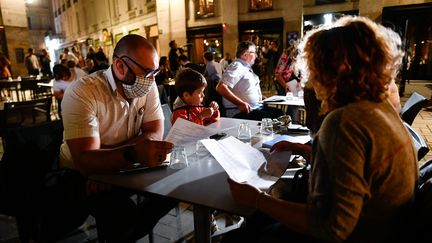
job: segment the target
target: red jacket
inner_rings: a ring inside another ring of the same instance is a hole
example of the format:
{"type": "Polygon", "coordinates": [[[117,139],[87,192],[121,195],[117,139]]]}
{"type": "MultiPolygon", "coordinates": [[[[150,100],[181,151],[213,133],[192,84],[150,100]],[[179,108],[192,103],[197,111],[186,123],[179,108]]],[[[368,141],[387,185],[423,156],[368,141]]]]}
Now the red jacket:
{"type": "Polygon", "coordinates": [[[206,107],[202,106],[184,106],[177,108],[173,111],[172,118],[172,123],[173,125],[178,118],[182,118],[193,122],[200,125],[207,125],[219,120],[220,116],[220,114],[219,110],[216,110],[210,118],[205,119],[201,119],[200,114],[202,111],[206,109],[206,107]]]}

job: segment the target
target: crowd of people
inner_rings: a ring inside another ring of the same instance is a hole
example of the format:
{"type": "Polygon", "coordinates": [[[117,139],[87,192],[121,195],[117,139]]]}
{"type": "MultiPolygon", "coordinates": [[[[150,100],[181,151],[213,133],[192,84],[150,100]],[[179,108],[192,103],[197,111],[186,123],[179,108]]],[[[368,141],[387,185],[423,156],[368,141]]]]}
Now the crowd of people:
{"type": "MultiPolygon", "coordinates": [[[[266,48],[258,48],[258,37],[239,42],[233,60],[228,53],[217,63],[212,52],[205,52],[203,57],[204,66],[193,64],[173,39],[168,56],[160,57],[153,45],[143,37],[131,34],[123,37],[115,46],[111,65],[100,47],[96,53],[91,47],[85,59],[75,48],[65,49],[53,71],[55,96],[61,103],[65,142],[61,146],[60,163],[72,185],[76,185],[77,204],[83,204],[96,219],[99,233],[109,242],[134,242],[144,236],[177,202],[161,198],[147,197],[137,203],[131,197],[131,192],[89,180],[90,175],[116,172],[132,167],[136,162],[150,167],[161,165],[175,145],[162,140],[164,119],[157,86],[174,79],[177,96],[173,103],[172,123],[181,118],[202,125],[212,124],[222,116],[255,120],[283,116],[282,110],[262,106],[262,83],[268,88],[275,84],[280,94],[291,92],[296,95],[304,89],[308,125],[312,132],[312,144],[306,145],[283,142],[274,145],[270,151],[289,150],[309,160],[311,167],[307,200],[300,202],[283,200],[245,183],[228,181],[236,203],[257,209],[257,214],[247,220],[247,226],[223,238],[224,242],[381,242],[396,241],[401,231],[399,227],[414,197],[414,190],[418,174],[416,155],[408,133],[399,117],[400,101],[394,91],[396,77],[403,54],[400,48],[400,38],[390,30],[366,18],[348,16],[340,19],[331,26],[314,29],[306,34],[300,43],[284,50],[279,57],[279,43],[272,40],[266,48]]],[[[48,73],[46,64],[50,59],[46,51],[39,60],[30,48],[25,62],[30,74],[48,73]]],[[[8,61],[0,56],[0,63],[6,76],[8,61]]]]}

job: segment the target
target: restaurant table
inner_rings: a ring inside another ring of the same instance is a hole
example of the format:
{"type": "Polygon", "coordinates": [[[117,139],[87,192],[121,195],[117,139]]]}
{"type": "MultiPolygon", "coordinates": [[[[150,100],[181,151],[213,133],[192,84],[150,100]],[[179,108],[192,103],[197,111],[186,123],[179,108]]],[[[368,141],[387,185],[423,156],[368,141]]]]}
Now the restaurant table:
{"type": "MultiPolygon", "coordinates": [[[[187,156],[191,165],[181,170],[174,170],[168,167],[154,168],[130,174],[102,175],[91,176],[90,178],[97,181],[129,189],[139,193],[160,196],[192,204],[193,206],[195,242],[205,243],[211,241],[210,221],[209,218],[212,210],[214,209],[242,216],[251,216],[255,209],[242,206],[235,203],[232,197],[227,180],[227,174],[217,161],[212,157],[210,153],[204,156],[198,156],[194,153],[187,156]]],[[[259,129],[257,121],[245,120],[229,118],[221,118],[218,122],[211,125],[212,127],[223,128],[231,128],[228,130],[224,130],[225,133],[236,136],[238,125],[242,122],[247,122],[251,128],[252,134],[258,133],[259,129]]],[[[261,139],[255,139],[256,145],[260,145],[261,139]]],[[[254,143],[254,137],[251,142],[254,143]]]]}
{"type": "MultiPolygon", "coordinates": [[[[16,93],[17,100],[20,100],[19,90],[20,86],[21,80],[15,79],[11,79],[13,80],[0,80],[0,90],[6,89],[6,90],[10,91],[14,90],[16,93]]],[[[5,97],[1,97],[2,101],[5,97]]]]}
{"type": "Polygon", "coordinates": [[[263,100],[263,103],[266,104],[278,105],[293,106],[303,106],[304,108],[304,100],[303,98],[295,97],[295,96],[288,99],[286,96],[281,96],[275,95],[263,100]]]}

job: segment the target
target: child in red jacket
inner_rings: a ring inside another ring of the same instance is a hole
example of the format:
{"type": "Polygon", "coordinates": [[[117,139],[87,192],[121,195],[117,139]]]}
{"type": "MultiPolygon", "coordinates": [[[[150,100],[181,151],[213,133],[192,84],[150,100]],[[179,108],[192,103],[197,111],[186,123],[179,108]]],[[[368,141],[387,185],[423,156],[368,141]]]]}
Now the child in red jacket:
{"type": "Polygon", "coordinates": [[[205,107],[202,103],[205,96],[204,93],[207,83],[203,75],[189,68],[186,68],[179,72],[176,78],[175,87],[178,96],[174,102],[173,106],[172,123],[173,125],[179,117],[201,125],[207,125],[220,119],[219,105],[214,101],[211,102],[209,107],[205,107]]]}

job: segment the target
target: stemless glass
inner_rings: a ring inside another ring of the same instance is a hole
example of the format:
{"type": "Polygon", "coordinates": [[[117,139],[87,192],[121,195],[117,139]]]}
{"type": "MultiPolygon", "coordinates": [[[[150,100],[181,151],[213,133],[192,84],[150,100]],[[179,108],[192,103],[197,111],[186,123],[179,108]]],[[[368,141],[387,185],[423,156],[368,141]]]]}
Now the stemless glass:
{"type": "Polygon", "coordinates": [[[198,140],[196,143],[196,155],[199,156],[204,156],[208,154],[209,153],[205,146],[204,145],[201,141],[202,140],[198,140]]]}
{"type": "Polygon", "coordinates": [[[273,122],[271,118],[263,118],[261,122],[260,131],[261,134],[267,136],[269,136],[273,134],[273,122]]]}
{"type": "Polygon", "coordinates": [[[172,151],[170,157],[170,167],[173,169],[182,169],[188,166],[188,158],[187,160],[186,150],[184,146],[175,146],[172,151]]]}
{"type": "Polygon", "coordinates": [[[241,141],[245,143],[250,144],[251,142],[251,130],[248,124],[248,123],[243,122],[239,124],[238,130],[238,134],[237,138],[241,141]]]}

